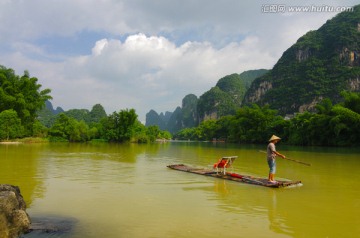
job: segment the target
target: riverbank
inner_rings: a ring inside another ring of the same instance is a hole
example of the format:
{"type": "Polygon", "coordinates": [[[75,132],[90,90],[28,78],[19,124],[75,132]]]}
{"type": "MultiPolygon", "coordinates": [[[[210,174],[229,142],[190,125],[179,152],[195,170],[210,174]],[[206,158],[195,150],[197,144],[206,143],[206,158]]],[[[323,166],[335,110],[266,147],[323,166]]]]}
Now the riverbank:
{"type": "Polygon", "coordinates": [[[45,138],[37,137],[28,137],[24,138],[11,140],[6,140],[0,141],[0,144],[13,144],[30,143],[49,143],[49,139],[45,138]]]}
{"type": "Polygon", "coordinates": [[[0,141],[0,144],[20,144],[23,142],[13,141],[0,141]]]}

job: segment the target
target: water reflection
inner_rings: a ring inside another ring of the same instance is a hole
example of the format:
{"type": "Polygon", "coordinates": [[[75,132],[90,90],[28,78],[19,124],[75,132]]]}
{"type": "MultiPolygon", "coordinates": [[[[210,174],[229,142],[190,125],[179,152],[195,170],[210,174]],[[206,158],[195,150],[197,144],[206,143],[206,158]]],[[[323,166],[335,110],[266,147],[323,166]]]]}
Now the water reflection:
{"type": "MultiPolygon", "coordinates": [[[[268,227],[272,232],[294,238],[295,232],[293,225],[299,220],[294,217],[288,216],[289,210],[287,209],[283,210],[283,206],[279,206],[278,195],[290,189],[278,189],[258,187],[253,185],[239,184],[229,181],[218,179],[214,179],[213,186],[196,186],[184,188],[184,191],[199,190],[204,191],[207,195],[207,200],[216,202],[216,207],[230,214],[237,213],[241,218],[240,220],[246,221],[250,220],[255,221],[260,224],[268,224],[268,227]],[[252,190],[250,194],[248,190],[252,190]]],[[[290,188],[294,190],[299,188],[290,188]]]]}
{"type": "MultiPolygon", "coordinates": [[[[128,170],[133,170],[134,166],[118,166],[118,162],[125,164],[135,164],[139,154],[149,153],[154,155],[159,151],[159,146],[146,146],[130,144],[125,145],[119,144],[100,143],[94,144],[72,143],[52,143],[50,144],[0,144],[0,164],[1,170],[0,183],[8,184],[12,184],[20,187],[23,196],[28,207],[31,207],[34,199],[43,197],[46,190],[44,183],[45,179],[54,178],[69,178],[73,180],[78,180],[89,181],[94,183],[104,180],[115,180],[122,173],[129,174],[128,170]],[[113,166],[103,168],[102,161],[114,162],[113,166]],[[107,176],[103,177],[104,169],[106,169],[107,176]]],[[[129,175],[127,181],[132,180],[129,175]]]]}
{"type": "Polygon", "coordinates": [[[83,158],[95,160],[108,160],[121,162],[128,163],[135,163],[136,161],[137,155],[143,153],[146,147],[133,144],[123,144],[101,143],[88,143],[90,144],[82,143],[52,143],[48,145],[46,152],[45,150],[43,154],[49,157],[53,155],[57,157],[68,158],[68,159],[75,158],[83,158]]]}
{"type": "Polygon", "coordinates": [[[277,203],[277,193],[274,189],[270,189],[269,192],[269,205],[267,209],[268,209],[268,217],[270,225],[269,224],[269,229],[275,232],[280,234],[284,234],[292,236],[294,235],[294,230],[290,230],[292,229],[285,223],[288,223],[287,218],[285,214],[282,214],[282,211],[278,208],[277,203]]]}
{"type": "Polygon", "coordinates": [[[43,145],[35,145],[13,144],[0,144],[0,164],[1,172],[0,183],[5,183],[15,185],[20,187],[23,196],[27,206],[31,206],[33,199],[37,197],[42,197],[46,188],[43,183],[44,171],[39,170],[39,160],[38,162],[39,155],[43,148],[43,145]]]}

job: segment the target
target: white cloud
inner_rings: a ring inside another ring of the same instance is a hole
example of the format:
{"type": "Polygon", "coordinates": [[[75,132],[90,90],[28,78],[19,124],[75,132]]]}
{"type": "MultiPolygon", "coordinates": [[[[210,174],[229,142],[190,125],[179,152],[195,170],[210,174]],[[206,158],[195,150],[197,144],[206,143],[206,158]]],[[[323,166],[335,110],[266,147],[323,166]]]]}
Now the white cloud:
{"type": "Polygon", "coordinates": [[[97,56],[101,54],[103,50],[108,44],[108,40],[107,39],[103,39],[98,41],[97,41],[94,48],[92,50],[93,55],[97,56]]]}
{"type": "Polygon", "coordinates": [[[84,98],[82,103],[79,98],[77,103],[84,104],[88,102],[95,103],[104,98],[104,105],[113,111],[128,107],[133,107],[138,110],[142,117],[151,109],[155,109],[159,111],[172,110],[181,103],[182,98],[189,93],[194,93],[199,96],[216,84],[217,80],[227,74],[260,67],[264,65],[270,67],[273,60],[268,56],[264,56],[256,46],[257,40],[253,37],[247,38],[240,44],[233,43],[221,49],[216,49],[209,43],[187,42],[178,47],[166,38],[153,36],[148,37],[143,34],[130,35],[124,42],[112,39],[103,39],[96,42],[91,55],[68,59],[59,70],[66,72],[66,81],[77,82],[76,90],[80,89],[87,95],[92,95],[92,98],[84,98]]]}
{"type": "Polygon", "coordinates": [[[0,0],[0,32],[6,33],[7,39],[35,39],[41,37],[46,37],[54,35],[61,36],[72,36],[76,33],[86,30],[101,31],[122,34],[130,30],[123,17],[126,12],[123,7],[123,1],[111,0],[60,0],[38,0],[26,1],[18,0],[8,1],[0,0]]]}

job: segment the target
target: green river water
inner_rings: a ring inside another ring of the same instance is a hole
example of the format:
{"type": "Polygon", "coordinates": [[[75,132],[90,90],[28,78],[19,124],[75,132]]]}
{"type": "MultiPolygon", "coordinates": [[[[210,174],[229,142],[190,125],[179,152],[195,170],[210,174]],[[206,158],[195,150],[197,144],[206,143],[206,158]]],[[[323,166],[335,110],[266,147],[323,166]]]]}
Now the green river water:
{"type": "MultiPolygon", "coordinates": [[[[28,207],[27,211],[31,218],[55,217],[71,221],[71,232],[52,234],[43,237],[92,238],[183,237],[195,238],[212,237],[357,237],[360,233],[360,148],[334,148],[290,147],[278,143],[277,149],[288,157],[313,164],[310,167],[286,160],[277,159],[277,172],[276,177],[302,181],[302,187],[276,189],[227,181],[168,169],[167,165],[181,163],[197,167],[208,168],[222,156],[238,156],[234,166],[234,172],[256,176],[267,177],[268,170],[265,155],[258,151],[266,149],[266,145],[244,145],[180,142],[148,144],[147,145],[129,144],[125,145],[113,144],[0,144],[0,182],[19,186],[28,207]]],[[[41,237],[31,233],[23,237],[41,237]]]]}

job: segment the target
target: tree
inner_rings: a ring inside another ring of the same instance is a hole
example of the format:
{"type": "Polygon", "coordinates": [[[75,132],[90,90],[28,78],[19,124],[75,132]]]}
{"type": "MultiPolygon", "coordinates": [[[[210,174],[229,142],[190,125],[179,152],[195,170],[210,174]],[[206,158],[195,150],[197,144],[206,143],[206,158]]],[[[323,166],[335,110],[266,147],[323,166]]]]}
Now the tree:
{"type": "Polygon", "coordinates": [[[197,129],[197,127],[192,127],[194,128],[185,128],[176,133],[175,138],[181,140],[192,140],[196,139],[195,136],[195,132],[197,129]]]}
{"type": "Polygon", "coordinates": [[[343,96],[344,100],[343,105],[344,107],[349,109],[357,113],[360,113],[360,93],[352,92],[343,91],[341,94],[343,96]]]}
{"type": "Polygon", "coordinates": [[[83,126],[79,126],[79,122],[75,119],[71,117],[69,117],[63,113],[62,112],[56,120],[53,126],[49,129],[49,134],[52,138],[56,138],[56,140],[60,139],[61,140],[73,141],[74,142],[78,141],[82,141],[83,136],[82,138],[83,128],[79,129],[83,126]]]}
{"type": "Polygon", "coordinates": [[[17,114],[13,109],[8,109],[10,110],[5,110],[0,113],[0,139],[5,139],[7,140],[17,138],[22,136],[23,134],[24,129],[19,118],[17,114]]]}
{"type": "Polygon", "coordinates": [[[161,132],[158,126],[152,125],[153,126],[148,126],[147,129],[147,133],[146,133],[150,141],[153,142],[158,138],[159,138],[160,132],[161,132]]]}
{"type": "Polygon", "coordinates": [[[279,116],[277,116],[277,111],[270,109],[268,105],[261,107],[255,104],[250,105],[252,106],[246,106],[238,110],[236,114],[235,118],[232,123],[232,136],[236,141],[243,142],[261,143],[268,140],[269,135],[273,134],[273,127],[279,122],[277,121],[284,120],[279,116]]]}
{"type": "Polygon", "coordinates": [[[328,115],[331,113],[331,108],[332,110],[333,105],[330,99],[328,98],[323,99],[321,102],[320,102],[317,104],[315,108],[316,108],[319,114],[323,114],[328,115]]]}
{"type": "Polygon", "coordinates": [[[162,139],[165,139],[170,140],[172,137],[171,133],[169,131],[163,130],[164,131],[160,131],[159,137],[162,139]]]}
{"type": "Polygon", "coordinates": [[[226,140],[227,141],[232,142],[236,141],[231,132],[232,125],[234,124],[233,120],[235,119],[235,116],[234,116],[228,115],[230,116],[225,116],[216,121],[216,123],[218,127],[215,137],[218,139],[226,140]]]}
{"type": "Polygon", "coordinates": [[[133,128],[137,119],[137,114],[136,114],[134,109],[129,109],[131,110],[125,109],[127,110],[122,110],[119,112],[114,112],[105,119],[107,120],[102,120],[103,125],[105,134],[105,138],[110,141],[119,142],[123,142],[128,141],[130,140],[132,135],[133,135],[133,128]]]}
{"type": "Polygon", "coordinates": [[[35,120],[34,124],[33,125],[33,136],[36,137],[45,137],[47,136],[48,128],[44,125],[38,120],[35,120]]]}
{"type": "Polygon", "coordinates": [[[15,70],[5,68],[4,66],[0,66],[0,112],[5,110],[12,109],[16,112],[22,123],[24,127],[26,135],[32,135],[33,131],[32,132],[33,128],[32,124],[34,123],[37,116],[37,111],[45,105],[45,101],[51,99],[50,92],[52,91],[48,89],[41,90],[41,84],[38,84],[38,79],[34,77],[30,77],[29,73],[25,71],[23,76],[17,76],[14,71],[15,70]]]}
{"type": "Polygon", "coordinates": [[[337,139],[337,145],[360,145],[360,114],[353,111],[347,108],[345,108],[339,105],[335,105],[332,110],[335,115],[331,120],[331,124],[333,125],[334,129],[337,139]]]}
{"type": "Polygon", "coordinates": [[[136,120],[136,121],[133,126],[133,128],[132,130],[134,134],[132,139],[131,140],[132,142],[139,143],[146,143],[150,142],[150,140],[147,134],[147,127],[140,122],[141,121],[136,120]]]}
{"type": "Polygon", "coordinates": [[[312,114],[308,112],[304,112],[306,113],[299,114],[291,120],[291,123],[289,127],[289,137],[288,139],[291,144],[302,145],[307,145],[309,142],[309,134],[310,136],[309,127],[311,126],[311,122],[312,114]]]}
{"type": "Polygon", "coordinates": [[[214,138],[219,127],[216,122],[216,120],[208,120],[201,122],[198,128],[199,129],[198,132],[197,137],[198,135],[198,140],[206,140],[210,141],[214,138]]]}

